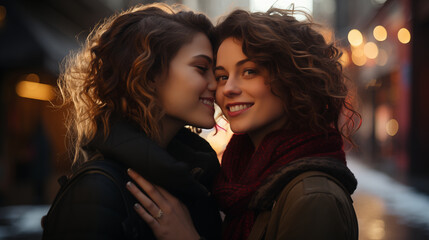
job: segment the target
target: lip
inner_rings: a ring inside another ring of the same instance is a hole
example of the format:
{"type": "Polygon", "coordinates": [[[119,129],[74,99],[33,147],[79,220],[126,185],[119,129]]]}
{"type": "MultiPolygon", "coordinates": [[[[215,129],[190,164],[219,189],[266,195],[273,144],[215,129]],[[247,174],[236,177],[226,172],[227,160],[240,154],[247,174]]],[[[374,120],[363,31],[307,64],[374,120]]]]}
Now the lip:
{"type": "Polygon", "coordinates": [[[212,97],[200,97],[200,102],[210,109],[210,110],[214,112],[215,110],[214,105],[215,99],[212,97]],[[208,100],[211,103],[207,103],[208,100]]]}
{"type": "Polygon", "coordinates": [[[235,102],[237,103],[232,103],[225,105],[228,115],[228,116],[233,117],[234,117],[238,116],[247,111],[254,105],[254,103],[248,102],[235,102]],[[238,111],[232,112],[231,113],[230,108],[238,105],[249,105],[248,107],[238,111]]]}

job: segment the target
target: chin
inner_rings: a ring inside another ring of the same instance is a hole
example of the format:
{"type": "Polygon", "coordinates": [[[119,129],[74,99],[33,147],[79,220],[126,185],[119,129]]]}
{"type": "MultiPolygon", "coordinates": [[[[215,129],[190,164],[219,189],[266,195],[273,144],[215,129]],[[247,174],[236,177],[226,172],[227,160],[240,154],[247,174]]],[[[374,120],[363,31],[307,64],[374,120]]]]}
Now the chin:
{"type": "Polygon", "coordinates": [[[231,130],[233,133],[237,133],[239,134],[248,132],[248,129],[244,128],[243,127],[243,126],[238,127],[233,125],[232,123],[230,126],[231,130]]]}
{"type": "Polygon", "coordinates": [[[216,123],[213,118],[209,120],[203,122],[199,122],[191,123],[188,125],[194,126],[198,128],[206,129],[210,129],[214,127],[216,123]]]}

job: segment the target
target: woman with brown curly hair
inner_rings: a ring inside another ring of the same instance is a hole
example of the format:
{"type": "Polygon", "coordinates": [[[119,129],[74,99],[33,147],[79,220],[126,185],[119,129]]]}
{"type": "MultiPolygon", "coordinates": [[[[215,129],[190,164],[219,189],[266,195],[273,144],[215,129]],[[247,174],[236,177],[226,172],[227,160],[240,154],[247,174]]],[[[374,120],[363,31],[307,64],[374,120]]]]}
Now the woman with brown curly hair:
{"type": "MultiPolygon", "coordinates": [[[[351,141],[351,135],[360,124],[360,116],[349,102],[350,95],[340,62],[340,51],[332,44],[326,43],[322,35],[315,30],[315,24],[310,21],[304,22],[297,21],[292,15],[293,11],[272,8],[264,13],[252,13],[242,10],[234,10],[216,27],[219,43],[215,71],[215,75],[218,82],[216,100],[234,133],[222,157],[221,171],[214,184],[213,193],[225,215],[222,239],[358,239],[358,228],[356,216],[350,195],[356,190],[357,182],[352,172],[347,168],[342,139],[351,141]]],[[[169,226],[158,227],[167,232],[169,226]]]]}
{"type": "Polygon", "coordinates": [[[154,183],[168,190],[173,195],[165,194],[169,198],[174,196],[182,202],[181,208],[167,209],[156,208],[152,214],[158,222],[167,223],[164,218],[170,219],[177,215],[182,216],[181,209],[188,209],[186,220],[176,224],[184,229],[189,225],[195,224],[184,238],[197,238],[201,235],[209,239],[219,239],[221,221],[218,209],[209,193],[213,180],[219,169],[219,164],[216,154],[207,142],[183,126],[188,125],[198,128],[210,128],[214,126],[214,97],[216,86],[213,70],[214,27],[206,16],[189,11],[180,11],[163,4],[137,6],[111,17],[93,30],[82,49],[68,58],[66,68],[59,80],[59,86],[63,96],[65,106],[71,106],[70,130],[74,148],[74,162],[71,176],[62,180],[63,184],[48,214],[42,221],[44,229],[43,239],[155,239],[153,232],[132,208],[136,201],[124,187],[129,180],[127,169],[131,168],[154,183]]]}

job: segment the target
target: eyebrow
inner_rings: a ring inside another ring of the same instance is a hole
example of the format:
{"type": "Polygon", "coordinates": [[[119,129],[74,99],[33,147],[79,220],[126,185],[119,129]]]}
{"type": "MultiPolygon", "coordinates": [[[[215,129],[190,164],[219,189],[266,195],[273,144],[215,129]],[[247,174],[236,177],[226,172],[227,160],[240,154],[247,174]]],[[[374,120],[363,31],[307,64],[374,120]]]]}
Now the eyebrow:
{"type": "MultiPolygon", "coordinates": [[[[247,58],[239,61],[235,64],[236,66],[237,67],[238,67],[246,63],[247,62],[251,61],[251,59],[247,58]]],[[[214,70],[216,71],[217,70],[224,70],[226,69],[222,66],[216,66],[214,70]]]]}
{"type": "Polygon", "coordinates": [[[206,59],[209,63],[209,64],[213,63],[213,62],[212,58],[206,55],[202,54],[198,55],[197,55],[193,57],[194,59],[197,58],[202,58],[206,59]]]}

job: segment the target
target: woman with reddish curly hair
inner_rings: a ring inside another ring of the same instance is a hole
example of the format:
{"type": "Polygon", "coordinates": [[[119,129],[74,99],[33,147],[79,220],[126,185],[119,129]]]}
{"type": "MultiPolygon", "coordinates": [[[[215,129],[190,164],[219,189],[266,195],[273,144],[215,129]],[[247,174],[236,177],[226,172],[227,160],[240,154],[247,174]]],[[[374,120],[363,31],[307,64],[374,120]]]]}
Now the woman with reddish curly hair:
{"type": "MultiPolygon", "coordinates": [[[[346,164],[343,139],[351,142],[351,135],[360,126],[360,116],[349,101],[350,93],[339,61],[341,53],[333,44],[327,43],[311,21],[297,21],[293,16],[293,11],[272,8],[264,13],[252,13],[242,10],[236,10],[226,16],[216,28],[219,42],[216,61],[215,74],[217,82],[216,100],[234,133],[222,157],[221,170],[214,184],[213,193],[225,215],[222,239],[358,239],[358,225],[351,197],[358,183],[346,164]]],[[[168,226],[160,225],[164,232],[172,229],[168,226]]]]}
{"type": "MultiPolygon", "coordinates": [[[[216,154],[207,142],[183,126],[188,125],[197,128],[211,128],[215,125],[214,114],[214,96],[217,85],[213,73],[213,47],[215,43],[214,27],[205,15],[173,8],[163,3],[137,6],[111,17],[95,28],[80,51],[68,57],[64,71],[59,80],[59,85],[64,101],[64,106],[71,106],[70,129],[73,151],[73,167],[71,176],[62,180],[63,185],[42,224],[44,228],[43,239],[154,239],[158,237],[133,209],[135,200],[125,187],[130,179],[126,173],[129,168],[170,192],[163,195],[180,199],[180,208],[171,209],[154,206],[148,209],[157,222],[164,222],[164,215],[173,218],[177,215],[182,216],[181,209],[188,209],[185,221],[175,224],[185,230],[187,225],[195,224],[184,238],[188,239],[203,236],[208,239],[218,239],[220,234],[220,215],[212,197],[209,193],[213,180],[219,169],[219,164],[216,154]]],[[[130,183],[129,188],[136,187],[130,183]]]]}
{"type": "Polygon", "coordinates": [[[222,160],[221,172],[216,181],[213,191],[222,211],[226,214],[223,239],[357,239],[358,229],[356,217],[350,196],[356,188],[356,179],[347,167],[343,147],[343,138],[350,140],[350,135],[354,128],[354,117],[359,115],[348,102],[348,90],[339,60],[341,55],[335,45],[326,43],[322,35],[315,30],[313,23],[297,21],[288,10],[271,9],[265,13],[253,13],[237,10],[228,15],[217,27],[220,43],[217,53],[215,75],[218,82],[216,101],[235,133],[225,150],[222,160]],[[344,121],[340,121],[340,116],[345,116],[344,121]]]}

